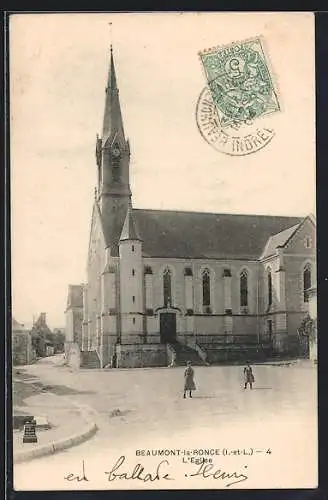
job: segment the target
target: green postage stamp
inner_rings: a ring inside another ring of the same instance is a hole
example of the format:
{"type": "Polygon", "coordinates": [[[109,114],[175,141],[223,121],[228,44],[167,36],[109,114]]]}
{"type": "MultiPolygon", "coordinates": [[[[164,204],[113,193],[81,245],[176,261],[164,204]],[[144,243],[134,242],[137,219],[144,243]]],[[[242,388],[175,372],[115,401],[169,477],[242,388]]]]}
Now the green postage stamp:
{"type": "Polygon", "coordinates": [[[200,54],[213,99],[219,111],[219,117],[222,125],[233,122],[247,122],[261,116],[279,111],[279,103],[273,85],[267,62],[264,54],[260,38],[257,37],[246,41],[212,49],[200,54]]]}
{"type": "Polygon", "coordinates": [[[269,142],[275,133],[269,127],[263,131],[262,126],[254,130],[254,126],[259,118],[280,111],[280,107],[267,60],[265,55],[260,36],[240,42],[236,42],[202,51],[199,55],[206,75],[207,87],[203,93],[198,104],[198,115],[197,120],[203,136],[217,148],[228,154],[239,155],[248,154],[259,149],[269,142]],[[217,127],[217,141],[211,131],[211,127],[206,126],[206,116],[203,111],[211,105],[216,109],[211,110],[211,121],[207,125],[213,125],[217,127]],[[229,130],[244,132],[241,137],[234,135],[229,142],[229,130]],[[204,98],[207,102],[204,108],[204,98]]]}

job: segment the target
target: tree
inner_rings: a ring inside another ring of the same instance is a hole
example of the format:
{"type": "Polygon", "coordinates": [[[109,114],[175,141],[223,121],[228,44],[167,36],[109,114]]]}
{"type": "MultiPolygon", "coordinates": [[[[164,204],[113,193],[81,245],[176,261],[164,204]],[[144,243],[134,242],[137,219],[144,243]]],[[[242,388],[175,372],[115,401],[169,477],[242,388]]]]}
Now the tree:
{"type": "Polygon", "coordinates": [[[303,319],[298,330],[298,334],[301,336],[309,337],[307,338],[311,341],[314,341],[316,337],[316,326],[314,320],[310,318],[311,317],[307,314],[303,319]]]}
{"type": "Polygon", "coordinates": [[[64,350],[65,338],[65,334],[59,329],[55,329],[53,332],[53,343],[55,350],[55,352],[63,352],[64,350]]]}

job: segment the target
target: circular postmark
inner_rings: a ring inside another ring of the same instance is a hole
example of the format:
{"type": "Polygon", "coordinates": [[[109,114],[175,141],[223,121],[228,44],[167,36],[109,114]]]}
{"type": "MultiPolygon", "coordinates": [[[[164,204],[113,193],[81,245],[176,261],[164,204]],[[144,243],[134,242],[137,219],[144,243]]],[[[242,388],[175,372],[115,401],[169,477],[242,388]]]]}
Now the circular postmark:
{"type": "Polygon", "coordinates": [[[225,154],[235,156],[242,156],[254,153],[265,147],[271,141],[275,134],[272,128],[258,124],[250,120],[239,121],[227,120],[225,124],[221,123],[217,107],[214,102],[211,91],[209,87],[205,87],[201,93],[196,106],[196,118],[198,129],[205,140],[213,147],[217,150],[225,154]]]}

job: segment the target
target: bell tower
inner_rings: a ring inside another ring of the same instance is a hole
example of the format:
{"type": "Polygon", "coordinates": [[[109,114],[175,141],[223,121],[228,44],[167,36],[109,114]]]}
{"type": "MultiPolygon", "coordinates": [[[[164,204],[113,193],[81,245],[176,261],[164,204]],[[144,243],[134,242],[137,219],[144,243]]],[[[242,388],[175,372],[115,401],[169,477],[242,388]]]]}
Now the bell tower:
{"type": "Polygon", "coordinates": [[[130,150],[129,142],[125,137],[119,95],[119,90],[117,86],[116,74],[112,46],[110,52],[110,64],[107,85],[105,93],[105,106],[102,133],[100,138],[97,134],[96,147],[96,154],[98,174],[98,201],[103,221],[106,226],[109,239],[111,244],[117,245],[124,222],[131,197],[129,178],[130,150]]]}

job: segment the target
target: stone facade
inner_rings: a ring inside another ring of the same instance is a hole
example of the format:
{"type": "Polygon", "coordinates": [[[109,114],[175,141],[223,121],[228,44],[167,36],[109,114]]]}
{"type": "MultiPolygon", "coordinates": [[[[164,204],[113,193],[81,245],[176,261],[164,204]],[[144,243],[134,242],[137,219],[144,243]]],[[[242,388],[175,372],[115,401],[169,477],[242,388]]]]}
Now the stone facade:
{"type": "MultiPolygon", "coordinates": [[[[243,216],[224,214],[196,214],[181,212],[136,210],[132,208],[129,174],[130,150],[129,143],[125,138],[113,57],[111,53],[102,138],[97,137],[96,151],[98,178],[91,223],[86,283],[83,288],[83,317],[81,321],[81,308],[75,310],[82,329],[82,338],[72,337],[84,352],[96,352],[101,366],[148,366],[167,364],[167,344],[193,345],[205,353],[206,347],[224,343],[236,344],[254,340],[260,345],[265,338],[277,352],[286,350],[286,337],[296,337],[298,327],[307,310],[308,298],[305,289],[313,280],[316,273],[315,260],[315,223],[312,217],[243,216]]],[[[67,310],[68,332],[74,330],[74,315],[71,308],[67,310]]]]}
{"type": "Polygon", "coordinates": [[[80,344],[82,344],[82,331],[83,309],[83,285],[69,285],[68,297],[67,302],[67,307],[65,311],[65,341],[80,344]]]}
{"type": "Polygon", "coordinates": [[[23,325],[18,322],[13,318],[12,321],[12,355],[13,365],[21,365],[33,363],[36,359],[36,353],[32,345],[32,339],[31,334],[23,325]]]}

